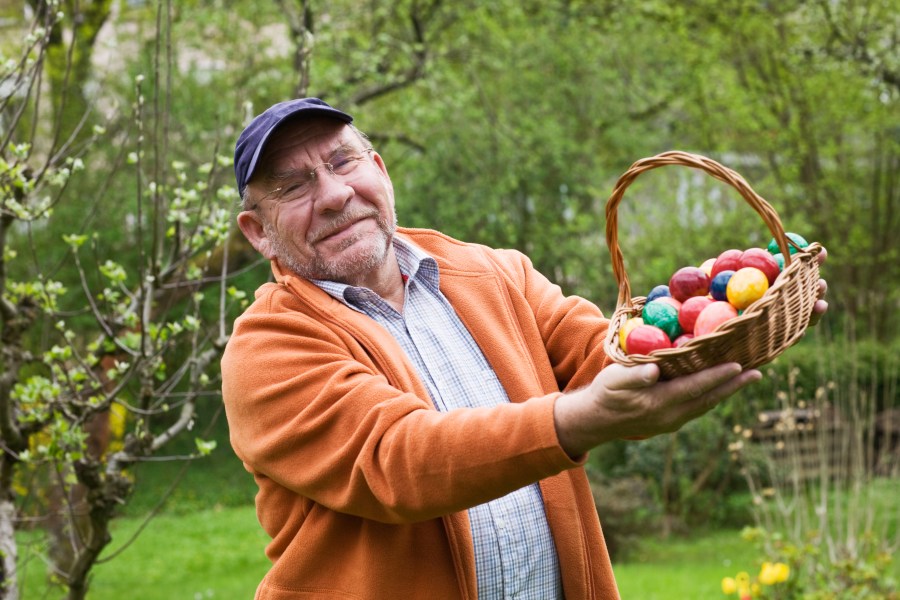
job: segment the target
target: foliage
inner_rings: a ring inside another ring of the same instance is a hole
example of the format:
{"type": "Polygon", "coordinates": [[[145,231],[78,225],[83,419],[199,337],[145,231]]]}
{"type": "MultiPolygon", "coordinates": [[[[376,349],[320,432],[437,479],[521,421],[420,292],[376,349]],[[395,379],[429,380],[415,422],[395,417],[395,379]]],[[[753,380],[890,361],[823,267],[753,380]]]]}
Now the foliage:
{"type": "MultiPolygon", "coordinates": [[[[772,563],[764,562],[759,577],[760,584],[767,580],[779,583],[786,581],[791,571],[796,575],[785,584],[774,589],[769,586],[763,586],[751,597],[770,598],[795,598],[805,600],[836,600],[841,599],[894,600],[899,597],[898,584],[891,571],[893,559],[891,553],[885,550],[871,534],[862,542],[861,551],[832,560],[823,555],[823,549],[814,538],[801,545],[786,540],[778,534],[769,532],[764,529],[747,527],[742,533],[742,538],[757,547],[759,551],[769,555],[773,553],[788,562],[774,563],[784,567],[774,568],[772,563]]],[[[727,585],[723,582],[723,592],[727,585]]]]}
{"type": "MultiPolygon", "coordinates": [[[[210,274],[212,252],[226,243],[231,225],[229,206],[237,194],[217,181],[230,160],[212,155],[204,163],[173,161],[168,153],[147,147],[144,132],[161,126],[165,118],[147,108],[166,88],[161,78],[134,77],[131,110],[126,119],[93,125],[91,136],[60,135],[73,126],[66,99],[85,92],[87,73],[79,62],[93,42],[80,39],[77,30],[92,24],[55,2],[39,3],[30,29],[13,48],[16,58],[4,63],[3,81],[13,83],[12,93],[3,98],[4,147],[0,148],[0,327],[3,373],[0,383],[0,432],[4,444],[0,467],[0,545],[3,551],[3,598],[18,598],[15,530],[37,522],[48,528],[52,577],[65,586],[69,598],[84,598],[88,588],[88,574],[110,539],[109,525],[133,491],[132,466],[144,460],[165,459],[164,450],[178,436],[192,437],[195,447],[181,458],[194,459],[210,454],[217,443],[193,433],[198,404],[218,385],[214,367],[227,335],[225,323],[244,300],[244,294],[226,285],[227,262],[210,274]],[[105,185],[118,177],[135,195],[120,198],[131,223],[124,231],[114,228],[92,230],[92,214],[101,214],[106,206],[105,185]],[[96,172],[105,166],[104,153],[118,142],[127,158],[105,174],[108,181],[94,189],[72,185],[84,171],[96,172]],[[78,50],[60,58],[61,28],[75,27],[72,39],[78,50]],[[47,65],[53,108],[48,111],[39,93],[43,64],[47,65]],[[211,282],[219,286],[210,298],[203,291],[211,282]],[[122,241],[134,251],[121,253],[122,241]],[[87,217],[66,219],[79,212],[87,217]]],[[[87,114],[80,114],[77,130],[94,120],[87,114]]],[[[84,7],[102,11],[107,4],[84,7]]]]}
{"type": "Polygon", "coordinates": [[[746,530],[745,537],[757,545],[762,556],[787,563],[792,571],[790,598],[820,599],[855,598],[897,598],[900,593],[890,560],[900,541],[895,501],[897,490],[897,455],[900,445],[897,422],[890,417],[897,412],[897,384],[900,379],[896,354],[881,354],[880,359],[860,369],[859,359],[867,354],[851,342],[841,345],[840,351],[817,354],[819,378],[811,390],[798,386],[798,369],[789,370],[776,395],[780,408],[763,413],[757,422],[734,427],[735,441],[728,445],[753,494],[754,517],[757,527],[746,530]]]}

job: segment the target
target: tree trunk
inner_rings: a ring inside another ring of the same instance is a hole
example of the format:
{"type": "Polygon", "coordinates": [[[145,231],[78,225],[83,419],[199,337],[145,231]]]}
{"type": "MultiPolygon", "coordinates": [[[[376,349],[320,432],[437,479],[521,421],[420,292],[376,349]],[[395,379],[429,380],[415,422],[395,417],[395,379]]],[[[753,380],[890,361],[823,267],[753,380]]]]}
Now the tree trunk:
{"type": "Polygon", "coordinates": [[[2,500],[0,504],[0,556],[2,556],[2,572],[0,572],[0,600],[15,600],[19,599],[17,576],[17,546],[15,538],[15,518],[16,510],[14,504],[8,500],[2,500]]]}

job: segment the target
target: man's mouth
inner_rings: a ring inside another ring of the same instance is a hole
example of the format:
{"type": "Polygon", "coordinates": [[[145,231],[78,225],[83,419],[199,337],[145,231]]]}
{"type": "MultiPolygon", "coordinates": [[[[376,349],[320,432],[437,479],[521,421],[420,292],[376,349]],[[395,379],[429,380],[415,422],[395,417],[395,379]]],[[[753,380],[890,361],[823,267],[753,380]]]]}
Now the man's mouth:
{"type": "Polygon", "coordinates": [[[366,219],[377,217],[377,213],[366,212],[359,214],[342,216],[335,222],[331,224],[322,231],[313,236],[313,244],[339,239],[343,235],[350,232],[357,224],[366,219]]]}

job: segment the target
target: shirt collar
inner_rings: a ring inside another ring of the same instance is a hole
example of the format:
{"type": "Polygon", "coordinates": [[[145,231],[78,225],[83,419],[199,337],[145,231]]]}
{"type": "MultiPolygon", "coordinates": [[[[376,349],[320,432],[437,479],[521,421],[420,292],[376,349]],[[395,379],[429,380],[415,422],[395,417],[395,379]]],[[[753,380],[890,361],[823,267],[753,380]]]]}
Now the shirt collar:
{"type": "MultiPolygon", "coordinates": [[[[399,267],[405,283],[408,285],[409,280],[415,280],[436,291],[439,287],[439,272],[436,260],[409,241],[394,235],[392,242],[399,267]]],[[[357,296],[364,289],[346,284],[332,281],[311,279],[311,282],[333,297],[347,304],[350,295],[357,296]]]]}

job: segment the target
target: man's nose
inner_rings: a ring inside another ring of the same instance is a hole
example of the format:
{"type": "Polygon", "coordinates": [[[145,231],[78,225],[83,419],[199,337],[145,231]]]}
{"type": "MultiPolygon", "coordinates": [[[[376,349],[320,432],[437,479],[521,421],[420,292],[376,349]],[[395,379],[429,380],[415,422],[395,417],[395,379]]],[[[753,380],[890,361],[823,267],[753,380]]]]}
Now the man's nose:
{"type": "Polygon", "coordinates": [[[336,175],[327,167],[317,168],[316,175],[315,204],[316,210],[323,212],[341,210],[346,203],[354,196],[355,190],[344,181],[341,177],[336,175]]]}

